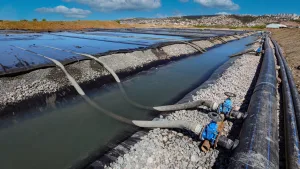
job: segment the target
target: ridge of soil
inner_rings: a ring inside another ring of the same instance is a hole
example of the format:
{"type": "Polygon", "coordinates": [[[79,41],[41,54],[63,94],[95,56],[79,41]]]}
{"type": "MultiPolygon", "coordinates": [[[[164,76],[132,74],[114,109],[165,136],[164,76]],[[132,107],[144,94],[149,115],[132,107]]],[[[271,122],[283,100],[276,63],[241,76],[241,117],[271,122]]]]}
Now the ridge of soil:
{"type": "Polygon", "coordinates": [[[300,91],[300,29],[280,29],[276,30],[269,30],[272,32],[272,36],[279,44],[282,48],[285,56],[290,68],[291,68],[299,93],[300,91]]]}

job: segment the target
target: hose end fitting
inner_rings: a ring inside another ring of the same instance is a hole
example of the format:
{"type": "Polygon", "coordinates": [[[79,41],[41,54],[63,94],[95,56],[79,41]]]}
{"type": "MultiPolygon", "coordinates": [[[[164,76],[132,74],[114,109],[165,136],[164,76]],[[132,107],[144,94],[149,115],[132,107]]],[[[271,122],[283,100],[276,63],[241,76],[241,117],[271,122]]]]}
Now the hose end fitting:
{"type": "Polygon", "coordinates": [[[218,103],[214,102],[211,106],[211,110],[216,111],[217,111],[219,106],[218,103]]]}
{"type": "Polygon", "coordinates": [[[194,133],[198,135],[200,134],[203,128],[204,127],[200,124],[197,124],[194,130],[194,133]]]}

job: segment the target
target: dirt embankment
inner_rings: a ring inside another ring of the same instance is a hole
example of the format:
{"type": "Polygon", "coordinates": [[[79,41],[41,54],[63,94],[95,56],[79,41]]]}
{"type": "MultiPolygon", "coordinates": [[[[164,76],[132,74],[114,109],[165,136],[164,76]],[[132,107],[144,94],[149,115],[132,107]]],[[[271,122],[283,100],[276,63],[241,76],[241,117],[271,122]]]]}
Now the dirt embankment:
{"type": "Polygon", "coordinates": [[[270,30],[272,33],[272,38],[273,36],[275,40],[279,42],[280,46],[283,48],[285,56],[289,65],[292,70],[295,81],[299,92],[300,92],[300,29],[280,29],[276,30],[270,30]]]}
{"type": "Polygon", "coordinates": [[[0,29],[9,30],[20,30],[41,31],[49,31],[70,30],[79,30],[86,29],[91,28],[89,29],[96,28],[126,28],[133,27],[125,24],[119,24],[118,22],[112,21],[0,21],[0,29]]]}
{"type": "MultiPolygon", "coordinates": [[[[147,24],[119,24],[118,22],[114,21],[79,21],[81,20],[75,21],[1,21],[0,19],[0,30],[27,30],[36,32],[53,31],[76,30],[92,29],[101,28],[107,29],[128,28],[185,28],[204,29],[208,28],[211,29],[215,29],[232,30],[229,26],[225,25],[221,27],[204,27],[202,28],[196,27],[189,25],[181,25],[167,24],[163,25],[147,24]]],[[[244,28],[235,28],[235,30],[256,30],[258,29],[244,28]]]]}

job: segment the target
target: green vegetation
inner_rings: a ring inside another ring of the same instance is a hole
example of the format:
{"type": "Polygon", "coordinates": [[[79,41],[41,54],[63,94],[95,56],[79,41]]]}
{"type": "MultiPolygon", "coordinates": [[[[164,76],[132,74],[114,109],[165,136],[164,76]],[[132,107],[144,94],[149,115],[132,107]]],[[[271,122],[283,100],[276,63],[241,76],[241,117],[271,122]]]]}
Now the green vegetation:
{"type": "Polygon", "coordinates": [[[0,20],[0,22],[3,22],[3,20],[0,20]]]}
{"type": "Polygon", "coordinates": [[[203,25],[197,25],[193,27],[200,28],[207,28],[207,26],[203,25]]]}
{"type": "Polygon", "coordinates": [[[31,20],[35,22],[39,21],[35,18],[33,19],[31,20]]]}
{"type": "Polygon", "coordinates": [[[253,26],[250,28],[259,29],[265,29],[266,27],[266,25],[255,25],[257,26],[253,26]]]}
{"type": "Polygon", "coordinates": [[[249,27],[245,26],[239,27],[234,26],[220,25],[214,25],[210,26],[202,25],[197,25],[193,27],[200,28],[221,28],[236,29],[245,29],[249,28],[256,29],[265,29],[266,27],[266,25],[258,25],[249,27]]]}
{"type": "Polygon", "coordinates": [[[300,23],[300,19],[297,19],[293,21],[296,21],[294,22],[300,23]]]}
{"type": "Polygon", "coordinates": [[[109,29],[112,28],[127,28],[130,26],[123,24],[119,24],[114,21],[79,21],[50,21],[42,22],[42,17],[39,23],[31,20],[29,21],[25,20],[15,21],[8,21],[4,20],[3,22],[0,22],[0,30],[3,29],[19,29],[35,31],[39,32],[42,31],[47,31],[68,30],[75,30],[103,28],[109,29]]]}
{"type": "Polygon", "coordinates": [[[45,21],[43,22],[48,21],[46,19],[42,19],[42,21],[45,21]]]}
{"type": "Polygon", "coordinates": [[[27,22],[29,20],[24,19],[19,21],[23,22],[27,22]]]}
{"type": "Polygon", "coordinates": [[[237,29],[239,27],[230,26],[227,28],[232,29],[237,29]]]}
{"type": "Polygon", "coordinates": [[[185,19],[189,19],[193,20],[200,19],[204,17],[213,17],[217,15],[192,15],[190,16],[183,16],[180,18],[185,19]]]}
{"type": "Polygon", "coordinates": [[[232,29],[243,28],[241,27],[230,26],[224,25],[209,25],[211,26],[203,25],[197,25],[193,27],[200,28],[227,28],[232,29]]]}
{"type": "Polygon", "coordinates": [[[246,15],[246,16],[233,15],[229,15],[229,17],[231,17],[235,19],[239,20],[244,24],[252,22],[258,19],[256,18],[258,17],[250,16],[246,15]]]}
{"type": "Polygon", "coordinates": [[[116,20],[116,21],[119,25],[121,22],[120,20],[116,20]]]}

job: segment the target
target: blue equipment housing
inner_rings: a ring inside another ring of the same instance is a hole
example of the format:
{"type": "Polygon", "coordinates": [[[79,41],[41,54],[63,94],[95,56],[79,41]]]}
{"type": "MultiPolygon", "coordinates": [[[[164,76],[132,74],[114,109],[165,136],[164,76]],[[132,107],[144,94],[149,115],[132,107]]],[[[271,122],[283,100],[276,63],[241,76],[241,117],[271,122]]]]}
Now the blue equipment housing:
{"type": "Polygon", "coordinates": [[[259,48],[256,50],[256,53],[261,53],[262,52],[262,48],[261,47],[257,47],[259,48]]]}
{"type": "Polygon", "coordinates": [[[215,142],[219,133],[218,132],[218,124],[216,122],[212,122],[206,126],[201,135],[201,140],[208,140],[212,145],[216,143],[215,142]]]}
{"type": "Polygon", "coordinates": [[[227,116],[228,115],[229,115],[233,107],[232,106],[233,104],[231,99],[229,98],[228,98],[223,102],[225,103],[220,104],[219,109],[218,107],[218,112],[219,114],[223,114],[227,116]]]}

